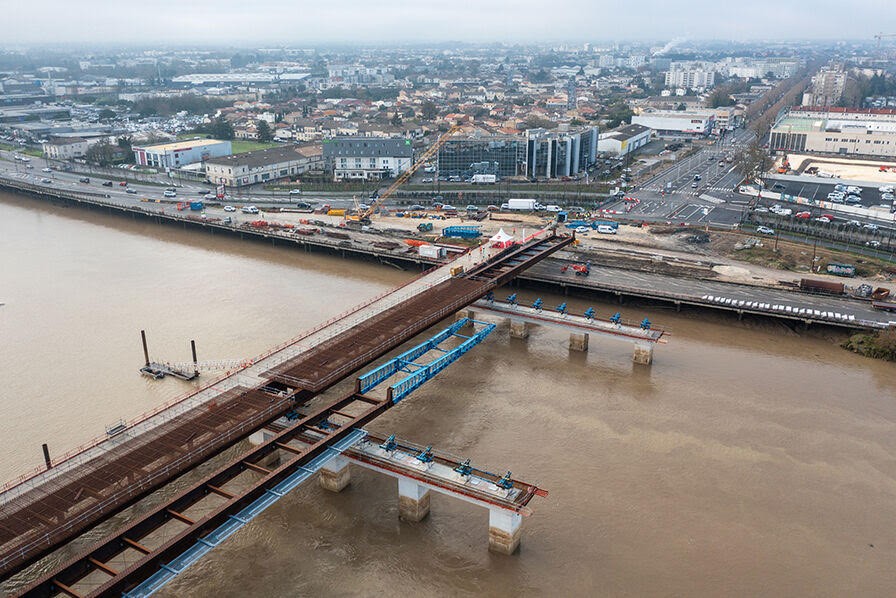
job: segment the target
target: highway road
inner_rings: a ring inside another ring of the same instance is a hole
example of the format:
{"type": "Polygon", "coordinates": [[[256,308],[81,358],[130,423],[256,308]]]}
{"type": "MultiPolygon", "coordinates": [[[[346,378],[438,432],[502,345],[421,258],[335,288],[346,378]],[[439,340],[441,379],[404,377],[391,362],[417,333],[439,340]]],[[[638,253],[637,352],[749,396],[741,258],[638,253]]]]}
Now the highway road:
{"type": "Polygon", "coordinates": [[[636,202],[617,201],[604,207],[608,210],[646,221],[664,221],[675,223],[731,225],[741,221],[744,211],[749,203],[749,198],[736,194],[735,189],[742,178],[733,162],[727,162],[725,158],[735,154],[752,141],[754,137],[750,131],[738,129],[712,145],[701,147],[697,152],[640,184],[627,196],[635,198],[636,202]]]}

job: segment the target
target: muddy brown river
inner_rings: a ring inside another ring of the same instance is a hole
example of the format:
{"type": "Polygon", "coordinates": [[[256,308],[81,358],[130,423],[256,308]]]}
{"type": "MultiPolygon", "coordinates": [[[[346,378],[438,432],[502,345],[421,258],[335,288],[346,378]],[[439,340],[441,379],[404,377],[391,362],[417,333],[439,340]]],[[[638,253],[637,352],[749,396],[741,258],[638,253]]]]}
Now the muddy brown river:
{"type": "MultiPolygon", "coordinates": [[[[836,346],[842,333],[821,330],[798,334],[774,322],[740,322],[724,315],[625,305],[621,310],[628,319],[648,318],[671,332],[668,344],[657,347],[652,367],[632,365],[630,343],[592,338],[589,353],[570,353],[564,332],[536,327],[528,340],[511,339],[505,322],[483,343],[368,428],[471,458],[476,465],[539,484],[551,494],[533,501],[518,554],[509,557],[489,553],[487,511],[435,493],[429,517],[417,525],[398,521],[396,481],[356,467],[350,487],[332,495],[310,482],[288,495],[161,591],[158,596],[450,596],[475,594],[493,596],[893,596],[896,582],[896,365],[852,355],[836,346]]],[[[8,479],[42,463],[41,442],[59,455],[104,433],[105,426],[133,417],[191,389],[189,383],[141,378],[140,328],[147,329],[151,355],[170,361],[189,359],[189,339],[196,339],[201,359],[239,359],[254,355],[412,276],[393,268],[208,235],[0,194],[0,321],[0,479],[8,479]]],[[[575,298],[569,308],[580,312],[591,305],[605,315],[617,306],[575,298]]],[[[547,306],[562,298],[542,293],[547,306]]],[[[521,298],[531,301],[537,293],[521,290],[521,298]]]]}

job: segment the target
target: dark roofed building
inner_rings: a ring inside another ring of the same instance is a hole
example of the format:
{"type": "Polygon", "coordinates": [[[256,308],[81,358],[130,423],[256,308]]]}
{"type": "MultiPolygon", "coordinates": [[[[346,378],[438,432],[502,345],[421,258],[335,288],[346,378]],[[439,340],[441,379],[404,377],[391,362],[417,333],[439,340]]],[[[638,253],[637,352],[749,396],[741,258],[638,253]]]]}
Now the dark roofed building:
{"type": "Polygon", "coordinates": [[[206,178],[212,183],[240,187],[300,175],[310,170],[321,168],[322,156],[319,146],[313,145],[288,145],[283,147],[255,151],[206,160],[206,178]]]}
{"type": "Polygon", "coordinates": [[[413,149],[411,140],[403,138],[380,138],[343,137],[323,140],[323,158],[328,167],[333,169],[335,180],[350,179],[365,179],[369,180],[386,178],[396,176],[410,168],[413,163],[413,149]]]}

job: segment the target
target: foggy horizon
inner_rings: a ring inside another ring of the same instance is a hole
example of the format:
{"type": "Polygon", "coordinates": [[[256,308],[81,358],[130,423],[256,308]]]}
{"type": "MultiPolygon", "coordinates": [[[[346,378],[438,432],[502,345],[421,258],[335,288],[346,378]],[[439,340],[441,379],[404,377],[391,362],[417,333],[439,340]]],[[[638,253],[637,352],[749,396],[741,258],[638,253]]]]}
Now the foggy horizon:
{"type": "Polygon", "coordinates": [[[249,6],[230,0],[199,0],[187,5],[168,0],[157,1],[149,10],[113,4],[105,0],[83,0],[75,4],[53,0],[40,0],[26,5],[18,4],[3,11],[7,26],[1,47],[80,44],[144,46],[149,43],[197,46],[266,44],[319,45],[480,43],[497,42],[520,44],[547,43],[611,43],[615,41],[643,42],[685,38],[691,41],[873,41],[874,33],[896,33],[896,12],[887,0],[856,0],[848,4],[825,0],[812,3],[810,14],[804,2],[759,0],[747,6],[719,6],[719,2],[696,0],[680,6],[659,0],[645,0],[626,12],[615,10],[617,4],[602,0],[562,0],[548,4],[526,0],[495,0],[487,6],[428,6],[395,0],[383,0],[370,12],[368,3],[348,0],[336,6],[304,2],[292,3],[281,0],[262,0],[249,6]],[[854,15],[864,13],[875,16],[873,28],[854,15]]]}

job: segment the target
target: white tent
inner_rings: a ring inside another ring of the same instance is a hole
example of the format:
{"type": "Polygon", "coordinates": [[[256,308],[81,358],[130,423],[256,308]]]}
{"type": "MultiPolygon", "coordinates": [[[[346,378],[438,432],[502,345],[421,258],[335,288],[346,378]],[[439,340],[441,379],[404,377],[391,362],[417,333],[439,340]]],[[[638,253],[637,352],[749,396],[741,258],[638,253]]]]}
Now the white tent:
{"type": "Polygon", "coordinates": [[[489,239],[490,245],[496,247],[507,247],[513,243],[513,237],[507,233],[501,228],[498,233],[489,239]]]}

